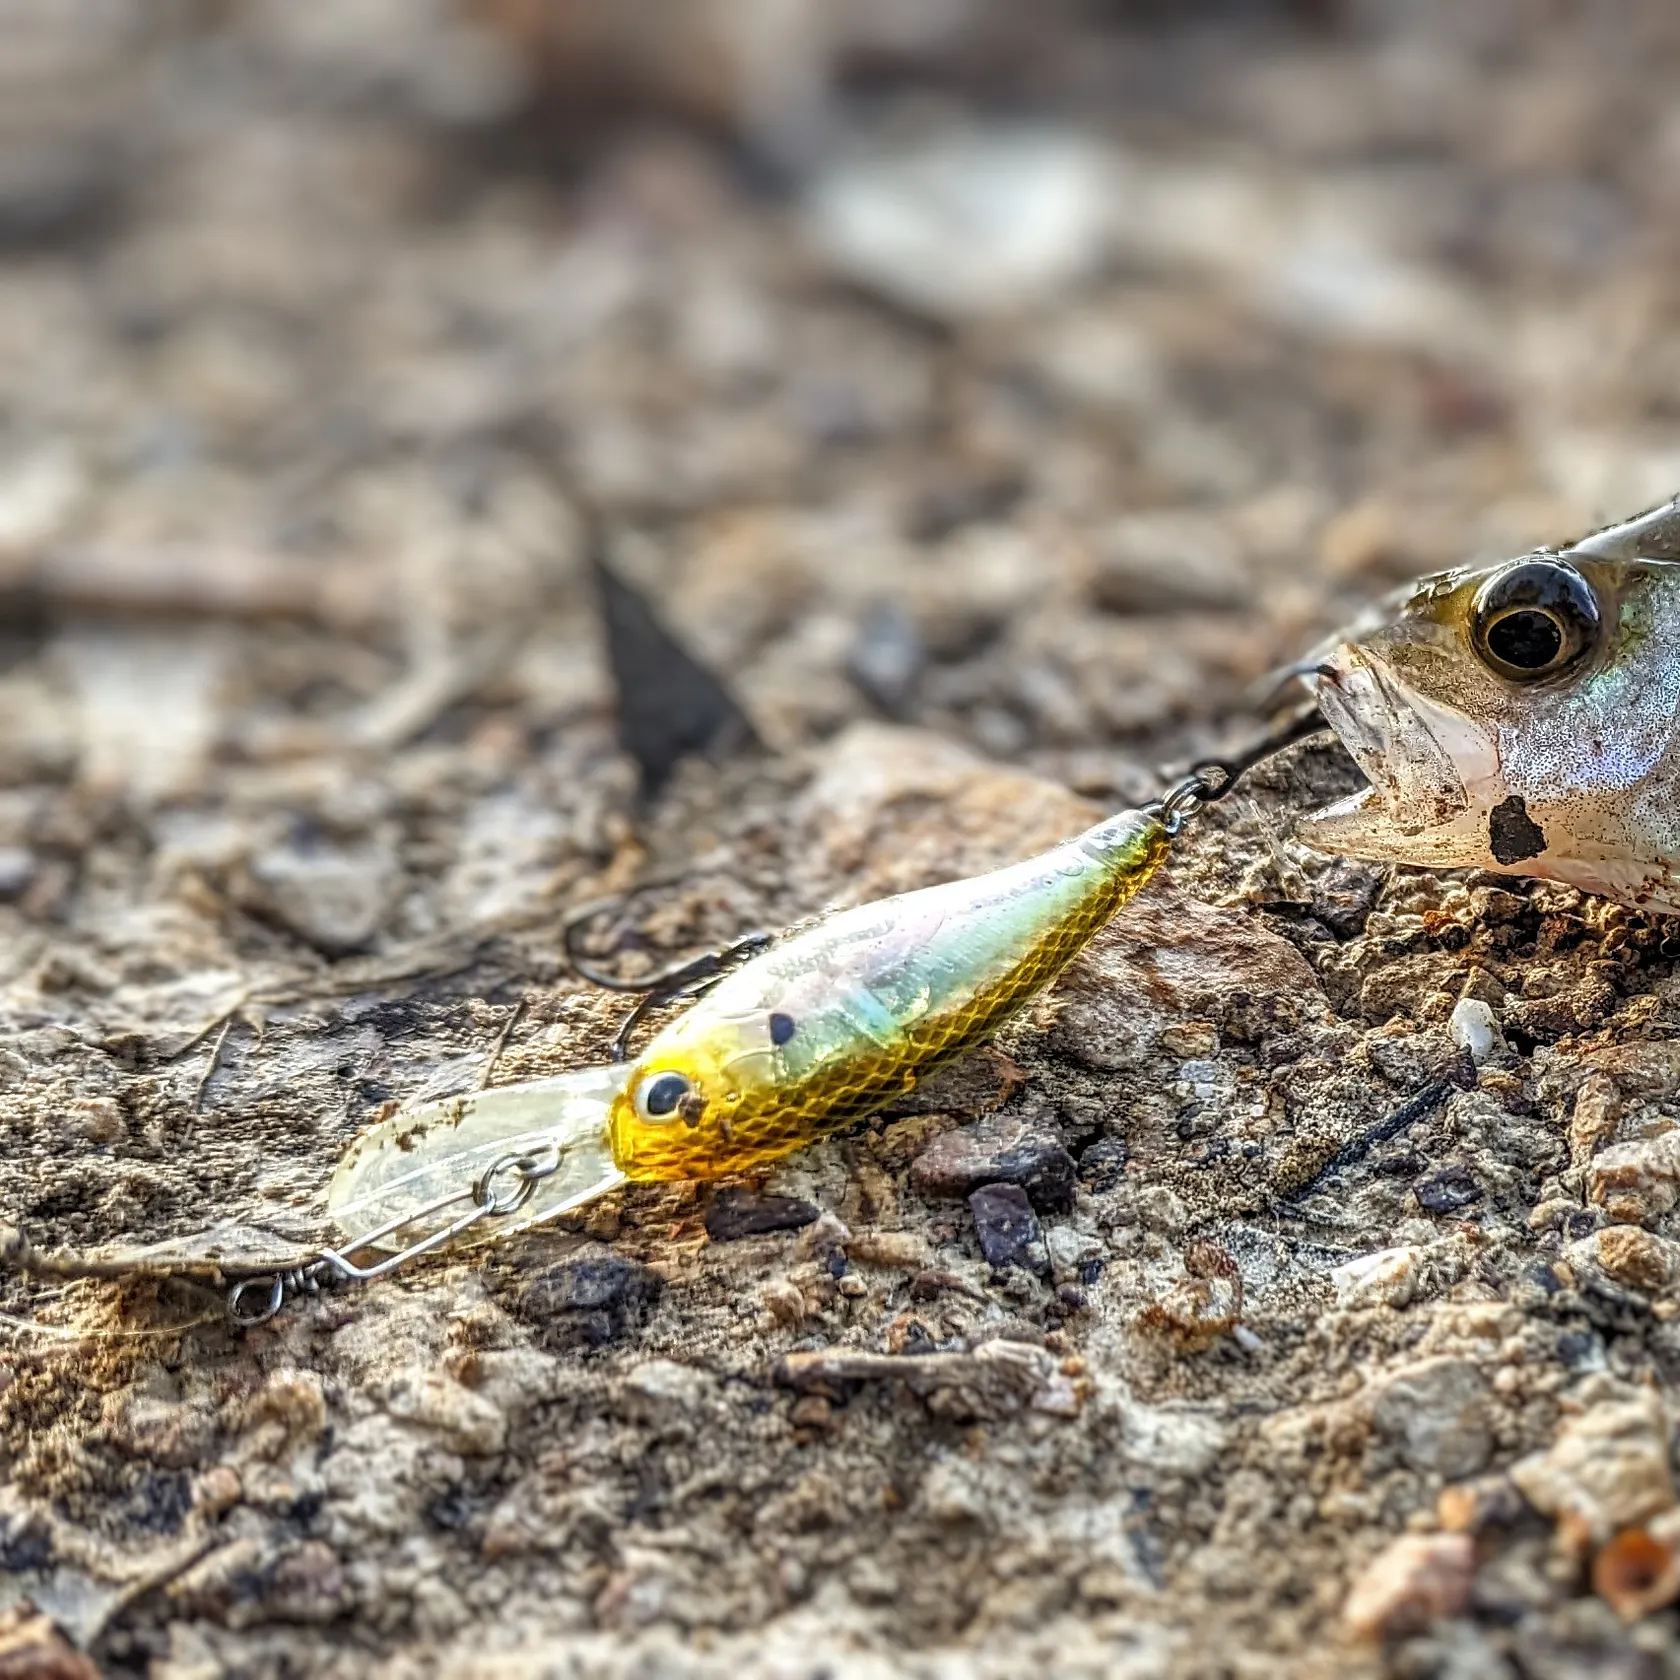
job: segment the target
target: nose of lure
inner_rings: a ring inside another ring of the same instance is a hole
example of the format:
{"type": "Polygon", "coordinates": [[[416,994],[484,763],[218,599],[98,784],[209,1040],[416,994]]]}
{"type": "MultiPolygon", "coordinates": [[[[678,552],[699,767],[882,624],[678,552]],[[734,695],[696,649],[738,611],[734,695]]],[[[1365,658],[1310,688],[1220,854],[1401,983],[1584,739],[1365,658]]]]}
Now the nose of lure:
{"type": "Polygon", "coordinates": [[[357,1136],[341,1158],[328,1189],[327,1210],[352,1244],[371,1239],[375,1245],[394,1248],[412,1245],[449,1226],[458,1217],[462,1191],[511,1158],[542,1160],[545,1169],[514,1210],[480,1228],[485,1235],[502,1236],[555,1218],[614,1188],[625,1177],[613,1161],[607,1119],[630,1068],[615,1063],[405,1108],[357,1136]]]}

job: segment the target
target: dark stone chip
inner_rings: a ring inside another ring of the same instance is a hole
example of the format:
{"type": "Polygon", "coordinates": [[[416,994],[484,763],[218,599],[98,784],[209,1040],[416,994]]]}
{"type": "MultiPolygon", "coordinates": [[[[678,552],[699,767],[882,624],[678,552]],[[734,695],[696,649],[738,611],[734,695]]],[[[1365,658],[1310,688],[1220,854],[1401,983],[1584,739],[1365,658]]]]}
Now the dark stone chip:
{"type": "Polygon", "coordinates": [[[1019,1121],[984,1120],[975,1126],[946,1133],[936,1139],[912,1162],[911,1181],[923,1195],[937,1199],[962,1199],[985,1185],[1003,1183],[1020,1187],[1035,1207],[1046,1212],[1067,1211],[1072,1205],[1076,1166],[1070,1153],[1055,1139],[1029,1130],[1019,1121]]]}
{"type": "Polygon", "coordinates": [[[151,1470],[134,1491],[131,1509],[136,1526],[166,1535],[178,1532],[192,1507],[192,1484],[190,1476],[182,1470],[151,1470]]]}
{"type": "Polygon", "coordinates": [[[532,1279],[518,1291],[513,1304],[516,1315],[540,1327],[544,1343],[554,1349],[603,1346],[640,1325],[662,1294],[665,1279],[650,1268],[616,1256],[561,1261],[532,1279]]]}
{"type": "Polygon", "coordinates": [[[1375,1156],[1372,1163],[1374,1171],[1385,1177],[1413,1179],[1423,1172],[1425,1165],[1424,1159],[1414,1150],[1401,1148],[1375,1156]]]}
{"type": "Polygon", "coordinates": [[[1028,1267],[1028,1249],[1041,1238],[1041,1231],[1026,1191],[1019,1184],[1001,1183],[986,1184],[967,1197],[984,1257],[994,1268],[1003,1269],[1012,1266],[1028,1267]]]}
{"type": "Polygon", "coordinates": [[[1416,1180],[1412,1186],[1413,1194],[1422,1208],[1433,1213],[1451,1213],[1470,1205],[1482,1197],[1483,1192],[1466,1167],[1454,1164],[1442,1167],[1416,1180]]]}
{"type": "Polygon", "coordinates": [[[897,602],[881,601],[872,605],[864,616],[846,660],[846,675],[890,717],[907,716],[913,693],[926,665],[926,651],[915,623],[897,602]]]}
{"type": "Polygon", "coordinates": [[[475,1514],[475,1508],[468,1494],[462,1489],[452,1488],[440,1495],[426,1507],[426,1515],[433,1524],[447,1531],[458,1531],[468,1527],[475,1514]]]}
{"type": "Polygon", "coordinates": [[[799,1198],[759,1193],[736,1187],[727,1187],[717,1192],[705,1214],[705,1228],[712,1241],[728,1241],[765,1233],[803,1228],[819,1218],[819,1208],[799,1198]]]}
{"type": "Polygon", "coordinates": [[[750,722],[724,684],[681,645],[659,619],[649,604],[608,566],[602,533],[592,534],[593,561],[610,665],[618,698],[619,743],[640,769],[644,793],[658,792],[682,758],[704,750],[728,751],[752,744],[756,738],[750,722]]]}
{"type": "Polygon", "coordinates": [[[1080,1152],[1079,1161],[1079,1176],[1100,1196],[1105,1189],[1113,1189],[1126,1171],[1127,1152],[1119,1137],[1101,1137],[1080,1152]]]}
{"type": "Polygon", "coordinates": [[[8,1573],[23,1573],[46,1568],[54,1561],[55,1551],[51,1533],[42,1526],[38,1517],[15,1512],[0,1514],[0,1569],[8,1573]]]}
{"type": "Polygon", "coordinates": [[[1603,1368],[1606,1362],[1605,1343],[1596,1332],[1588,1330],[1564,1332],[1558,1336],[1555,1345],[1555,1353],[1560,1363],[1572,1370],[1603,1368]]]}
{"type": "Polygon", "coordinates": [[[1360,935],[1383,890],[1385,878],[1382,872],[1347,861],[1337,861],[1329,867],[1314,886],[1311,907],[1313,917],[1339,939],[1348,940],[1360,935]]]}
{"type": "Polygon", "coordinates": [[[1564,1233],[1570,1241],[1577,1241],[1593,1234],[1600,1226],[1602,1221],[1596,1210],[1583,1207],[1569,1210],[1562,1222],[1564,1233]]]}

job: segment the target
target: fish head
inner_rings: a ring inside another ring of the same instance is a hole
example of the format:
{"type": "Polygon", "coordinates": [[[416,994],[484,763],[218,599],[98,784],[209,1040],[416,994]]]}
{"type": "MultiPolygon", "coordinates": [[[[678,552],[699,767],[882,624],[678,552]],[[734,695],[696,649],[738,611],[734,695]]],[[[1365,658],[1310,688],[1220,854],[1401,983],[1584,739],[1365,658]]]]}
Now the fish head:
{"type": "Polygon", "coordinates": [[[769,1006],[736,1010],[722,993],[702,1002],[656,1035],[631,1070],[610,1111],[609,1134],[613,1156],[628,1177],[639,1180],[709,1178],[744,1169],[768,1154],[785,1153],[765,1133],[782,1100],[788,1076],[781,1047],[792,1018],[769,1006]]]}
{"type": "Polygon", "coordinates": [[[1593,554],[1584,544],[1565,552],[1542,550],[1490,567],[1443,571],[1403,590],[1324,649],[1312,672],[1322,713],[1369,781],[1369,788],[1305,819],[1301,837],[1318,848],[1367,859],[1439,867],[1473,867],[1560,880],[1627,902],[1680,909],[1680,780],[1680,564],[1670,558],[1593,554]]]}

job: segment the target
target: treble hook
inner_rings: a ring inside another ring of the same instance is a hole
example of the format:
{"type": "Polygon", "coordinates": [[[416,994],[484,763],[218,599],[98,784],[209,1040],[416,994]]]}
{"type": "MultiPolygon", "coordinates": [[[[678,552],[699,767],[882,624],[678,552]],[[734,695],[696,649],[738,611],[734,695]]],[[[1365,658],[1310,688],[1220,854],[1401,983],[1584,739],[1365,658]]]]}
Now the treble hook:
{"type": "Polygon", "coordinates": [[[616,1063],[630,1060],[629,1043],[636,1027],[652,1010],[674,1002],[698,998],[741,963],[767,950],[775,941],[775,935],[757,930],[721,949],[703,953],[650,976],[629,982],[595,966],[581,951],[581,934],[590,922],[611,911],[620,910],[646,892],[676,883],[664,879],[646,882],[617,897],[592,901],[572,913],[562,925],[561,948],[574,973],[591,984],[613,992],[641,994],[613,1037],[609,1059],[616,1063]]]}
{"type": "Polygon", "coordinates": [[[275,1317],[289,1298],[300,1293],[317,1294],[327,1283],[348,1281],[365,1282],[384,1277],[417,1258],[446,1246],[483,1220],[505,1218],[525,1206],[543,1181],[561,1171],[562,1149],[551,1145],[539,1153],[511,1152],[500,1157],[462,1189],[400,1214],[341,1249],[326,1248],[309,1264],[240,1279],[226,1293],[225,1308],[230,1321],[240,1328],[254,1328],[275,1317]],[[472,1205],[435,1230],[411,1240],[393,1254],[370,1265],[358,1265],[351,1256],[380,1245],[408,1227],[419,1225],[463,1202],[472,1205]],[[511,1172],[512,1184],[498,1189],[496,1179],[511,1172]]]}

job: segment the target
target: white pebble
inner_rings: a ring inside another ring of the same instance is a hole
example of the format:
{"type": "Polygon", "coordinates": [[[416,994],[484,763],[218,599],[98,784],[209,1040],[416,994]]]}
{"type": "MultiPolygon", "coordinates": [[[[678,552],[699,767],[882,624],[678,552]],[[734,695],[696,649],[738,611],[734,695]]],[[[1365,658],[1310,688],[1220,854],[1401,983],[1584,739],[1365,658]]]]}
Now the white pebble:
{"type": "Polygon", "coordinates": [[[1479,1067],[1489,1062],[1502,1046],[1502,1039],[1493,1010],[1487,1002],[1474,998],[1463,998],[1454,1006],[1449,1023],[1451,1036],[1460,1048],[1468,1051],[1474,1064],[1479,1067]]]}
{"type": "Polygon", "coordinates": [[[1403,1307],[1413,1299],[1418,1287],[1423,1256],[1420,1248],[1405,1246],[1384,1249],[1362,1255],[1334,1269],[1330,1275],[1340,1307],[1363,1307],[1381,1305],[1403,1307]]]}

